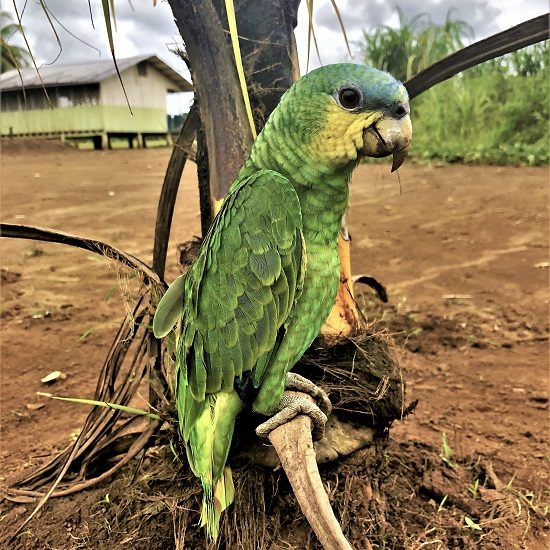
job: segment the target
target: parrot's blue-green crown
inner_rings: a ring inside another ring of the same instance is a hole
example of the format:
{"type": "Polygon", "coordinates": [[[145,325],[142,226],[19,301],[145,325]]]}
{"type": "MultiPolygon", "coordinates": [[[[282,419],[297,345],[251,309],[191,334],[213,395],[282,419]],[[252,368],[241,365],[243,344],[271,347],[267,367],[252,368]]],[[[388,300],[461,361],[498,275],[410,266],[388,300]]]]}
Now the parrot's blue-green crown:
{"type": "Polygon", "coordinates": [[[353,84],[363,92],[363,99],[359,109],[373,110],[387,107],[397,103],[408,103],[408,95],[404,86],[389,74],[369,66],[343,63],[321,67],[312,71],[303,77],[295,84],[295,88],[313,93],[327,94],[333,96],[343,87],[353,84]]]}

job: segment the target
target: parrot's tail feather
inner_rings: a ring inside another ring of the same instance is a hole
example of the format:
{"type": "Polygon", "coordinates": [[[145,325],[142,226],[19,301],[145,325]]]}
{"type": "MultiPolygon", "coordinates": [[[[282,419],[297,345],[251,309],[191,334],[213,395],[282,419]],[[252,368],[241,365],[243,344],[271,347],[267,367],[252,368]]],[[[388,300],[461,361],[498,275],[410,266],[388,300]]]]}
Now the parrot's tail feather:
{"type": "Polygon", "coordinates": [[[221,514],[234,500],[234,487],[230,468],[226,466],[227,458],[231,443],[236,417],[243,407],[242,403],[236,391],[207,394],[204,401],[195,401],[188,386],[186,386],[182,407],[185,411],[186,403],[190,405],[185,415],[179,411],[181,424],[180,428],[184,437],[189,463],[194,474],[200,478],[203,488],[203,501],[201,517],[201,526],[205,526],[209,538],[215,542],[218,536],[221,514]]]}
{"type": "Polygon", "coordinates": [[[234,488],[231,470],[229,467],[225,467],[222,475],[215,483],[214,488],[211,484],[203,483],[203,498],[201,518],[201,527],[205,527],[208,537],[216,543],[219,532],[219,525],[222,512],[233,502],[234,496],[234,488]]]}

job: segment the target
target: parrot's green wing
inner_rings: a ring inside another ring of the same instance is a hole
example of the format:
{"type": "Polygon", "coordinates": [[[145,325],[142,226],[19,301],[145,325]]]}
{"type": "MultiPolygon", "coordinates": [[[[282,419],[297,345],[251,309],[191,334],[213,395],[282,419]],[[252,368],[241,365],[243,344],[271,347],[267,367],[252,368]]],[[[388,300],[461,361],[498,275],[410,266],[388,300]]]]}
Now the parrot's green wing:
{"type": "Polygon", "coordinates": [[[286,320],[297,296],[303,279],[305,251],[303,247],[301,210],[296,192],[286,178],[273,171],[262,170],[233,186],[207,236],[198,257],[185,278],[182,326],[178,345],[177,362],[180,376],[185,374],[193,399],[199,402],[205,400],[205,394],[233,390],[234,378],[254,369],[253,384],[258,386],[271,356],[280,341],[286,320]]]}
{"type": "Polygon", "coordinates": [[[185,275],[181,275],[172,283],[162,298],[157,306],[153,322],[153,332],[156,338],[162,338],[168,334],[173,328],[176,323],[180,320],[182,313],[184,289],[184,279],[185,275]]]}
{"type": "MultiPolygon", "coordinates": [[[[300,204],[296,192],[288,180],[278,173],[267,170],[260,170],[234,184],[205,238],[197,259],[185,275],[176,279],[158,304],[153,324],[154,336],[162,337],[174,330],[170,343],[175,344],[176,352],[175,392],[180,431],[184,441],[190,466],[203,485],[202,523],[213,540],[218,536],[220,514],[232,503],[234,490],[230,470],[226,465],[236,417],[244,406],[234,386],[236,377],[246,384],[250,379],[257,388],[261,384],[268,366],[274,367],[278,348],[283,340],[289,315],[302,289],[305,272],[305,252],[300,204]],[[252,375],[243,381],[246,372],[252,375]]],[[[281,377],[285,374],[285,363],[281,361],[281,377]]]]}

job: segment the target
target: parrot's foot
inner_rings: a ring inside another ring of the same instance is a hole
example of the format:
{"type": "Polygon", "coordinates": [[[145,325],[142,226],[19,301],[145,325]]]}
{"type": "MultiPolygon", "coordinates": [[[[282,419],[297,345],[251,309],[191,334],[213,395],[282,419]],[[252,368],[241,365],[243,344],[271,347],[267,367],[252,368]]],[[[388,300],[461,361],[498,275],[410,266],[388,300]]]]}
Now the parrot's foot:
{"type": "Polygon", "coordinates": [[[332,405],[327,394],[307,378],[295,373],[290,372],[286,374],[285,385],[285,390],[290,390],[302,392],[307,394],[313,398],[323,413],[328,417],[332,410],[332,405]]]}
{"type": "Polygon", "coordinates": [[[303,397],[284,394],[274,412],[275,414],[256,428],[256,434],[262,438],[267,438],[271,431],[287,423],[295,417],[303,414],[309,416],[312,422],[312,437],[314,441],[318,441],[324,436],[325,424],[327,420],[327,416],[323,413],[319,407],[303,397]]]}

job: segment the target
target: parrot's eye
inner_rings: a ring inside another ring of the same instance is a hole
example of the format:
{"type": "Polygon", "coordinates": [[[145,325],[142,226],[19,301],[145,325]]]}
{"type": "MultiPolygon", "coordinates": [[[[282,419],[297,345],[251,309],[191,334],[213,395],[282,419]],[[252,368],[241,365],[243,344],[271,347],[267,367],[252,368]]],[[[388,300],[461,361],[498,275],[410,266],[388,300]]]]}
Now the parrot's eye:
{"type": "Polygon", "coordinates": [[[350,110],[354,109],[358,107],[362,99],[362,94],[358,89],[351,87],[345,87],[340,89],[338,93],[338,98],[340,103],[343,108],[350,110]]]}
{"type": "Polygon", "coordinates": [[[397,116],[402,117],[406,115],[407,113],[406,108],[403,106],[401,105],[397,107],[395,112],[397,116]]]}

